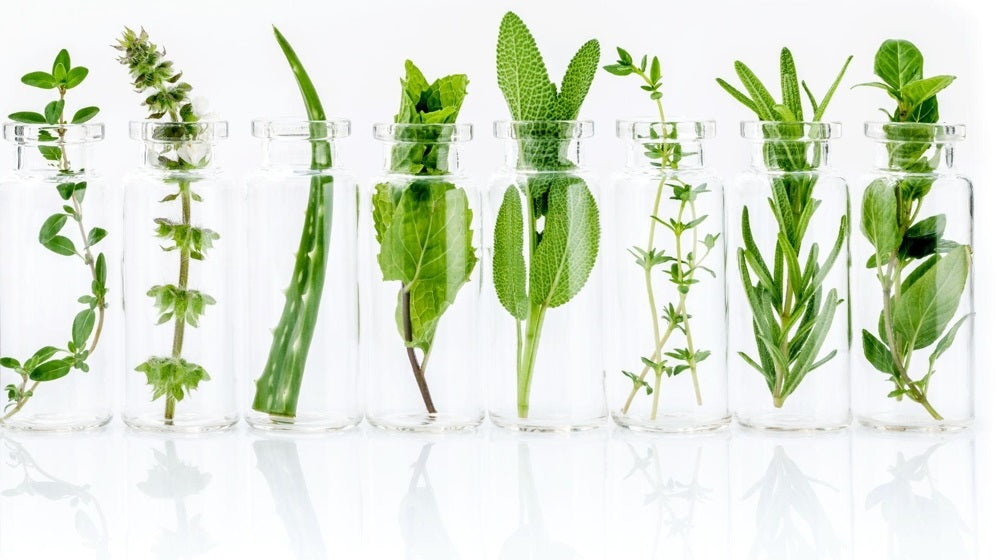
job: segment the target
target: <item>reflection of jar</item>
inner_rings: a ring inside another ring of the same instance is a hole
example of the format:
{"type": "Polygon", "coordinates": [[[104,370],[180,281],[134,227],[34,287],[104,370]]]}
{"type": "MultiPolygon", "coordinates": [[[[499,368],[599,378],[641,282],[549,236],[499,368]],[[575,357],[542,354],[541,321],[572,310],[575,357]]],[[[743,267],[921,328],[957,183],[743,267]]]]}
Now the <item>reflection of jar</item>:
{"type": "Polygon", "coordinates": [[[531,431],[560,431],[592,428],[604,425],[607,414],[602,356],[601,277],[596,261],[601,238],[595,184],[583,166],[581,146],[593,133],[592,121],[496,122],[495,134],[507,144],[506,163],[492,180],[485,204],[483,275],[491,285],[484,307],[482,336],[491,350],[480,363],[491,385],[490,418],[500,426],[531,431]]]}
{"type": "Polygon", "coordinates": [[[249,364],[248,380],[252,380],[246,420],[257,428],[306,431],[338,429],[357,425],[361,417],[357,391],[358,297],[356,258],[357,214],[357,184],[341,167],[336,143],[349,135],[349,121],[256,120],[252,131],[264,144],[264,167],[248,179],[249,303],[248,340],[249,364]]]}
{"type": "Polygon", "coordinates": [[[608,397],[616,423],[636,430],[681,431],[717,428],[728,422],[725,267],[724,248],[724,199],[721,181],[703,165],[703,141],[714,136],[714,122],[682,122],[618,121],[618,137],[628,142],[628,164],[616,177],[604,200],[605,230],[604,270],[615,271],[607,275],[605,300],[608,385],[608,397]]]}
{"type": "Polygon", "coordinates": [[[118,194],[96,173],[90,149],[104,138],[104,124],[29,125],[8,122],[3,129],[4,138],[17,146],[17,168],[0,183],[0,258],[6,267],[0,279],[0,382],[4,395],[0,409],[0,425],[17,429],[42,430],[76,430],[100,427],[111,418],[109,376],[119,365],[115,336],[120,318],[119,272],[121,230],[118,194]]]}
{"type": "Polygon", "coordinates": [[[180,123],[143,121],[131,123],[130,136],[145,143],[143,168],[125,179],[125,240],[124,247],[126,394],[123,418],[132,427],[157,430],[198,431],[226,428],[237,421],[234,375],[239,287],[237,271],[238,256],[246,241],[235,227],[242,206],[239,193],[214,163],[214,142],[227,136],[227,122],[180,123]]]}
{"type": "Polygon", "coordinates": [[[854,267],[854,293],[857,300],[853,349],[854,387],[854,411],[862,424],[889,429],[953,429],[970,425],[974,416],[973,371],[973,291],[972,284],[973,194],[970,180],[956,173],[953,162],[955,144],[965,137],[963,125],[870,122],[866,126],[866,135],[877,143],[875,170],[862,181],[857,235],[853,247],[859,254],[854,267]]]}
{"type": "Polygon", "coordinates": [[[385,171],[362,196],[364,225],[361,230],[365,275],[363,337],[367,393],[366,418],[377,427],[409,431],[445,431],[476,427],[484,418],[478,357],[476,312],[480,285],[480,253],[475,224],[481,217],[478,192],[462,171],[460,147],[472,138],[471,124],[378,124],[373,135],[386,146],[385,171]]]}
{"type": "Polygon", "coordinates": [[[728,226],[736,252],[728,270],[731,308],[729,338],[733,409],[739,423],[753,427],[782,430],[843,428],[850,423],[849,382],[849,301],[848,278],[849,248],[849,204],[846,182],[826,165],[830,140],[839,137],[840,124],[815,122],[752,122],[742,123],[742,135],[752,143],[752,167],[726,191],[729,199],[728,226]]]}

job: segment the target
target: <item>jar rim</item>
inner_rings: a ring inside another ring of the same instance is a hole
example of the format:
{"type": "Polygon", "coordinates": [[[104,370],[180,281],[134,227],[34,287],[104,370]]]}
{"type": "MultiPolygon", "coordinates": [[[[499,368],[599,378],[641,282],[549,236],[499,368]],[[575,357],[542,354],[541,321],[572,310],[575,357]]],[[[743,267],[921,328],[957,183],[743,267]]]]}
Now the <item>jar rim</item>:
{"type": "Polygon", "coordinates": [[[842,126],[840,122],[832,121],[755,121],[741,121],[741,136],[746,139],[764,142],[770,141],[789,142],[809,142],[824,141],[841,138],[842,126]]]}
{"type": "Polygon", "coordinates": [[[278,117],[276,118],[259,118],[251,120],[251,133],[253,137],[278,141],[328,141],[348,137],[351,131],[351,122],[347,119],[336,118],[323,120],[311,120],[292,117],[278,117]]]}
{"type": "Polygon", "coordinates": [[[716,124],[714,120],[668,119],[667,120],[651,119],[617,119],[617,137],[626,140],[632,140],[644,142],[651,140],[663,142],[682,142],[701,141],[715,137],[716,129],[716,124]]]}
{"type": "Polygon", "coordinates": [[[3,136],[5,140],[21,145],[81,144],[105,139],[105,125],[101,123],[67,124],[60,125],[34,124],[15,122],[4,122],[3,127],[3,136]],[[54,138],[50,140],[41,138],[44,131],[54,138]],[[59,130],[63,131],[62,140],[57,140],[59,130]]]}
{"type": "Polygon", "coordinates": [[[228,137],[228,121],[219,120],[209,121],[185,122],[150,120],[129,121],[129,137],[134,140],[140,140],[148,143],[165,144],[172,144],[178,142],[201,142],[214,145],[217,141],[228,137]],[[193,133],[187,134],[180,138],[166,138],[161,135],[164,131],[178,127],[186,127],[195,129],[193,133]]]}
{"type": "Polygon", "coordinates": [[[523,139],[532,140],[567,140],[589,138],[594,135],[594,121],[590,120],[523,120],[519,121],[505,120],[494,121],[493,131],[496,138],[502,139],[519,140],[523,139]]]}
{"type": "Polygon", "coordinates": [[[430,144],[439,143],[443,144],[465,142],[472,140],[472,124],[468,123],[375,123],[372,128],[373,135],[376,140],[386,142],[401,142],[424,143],[430,144]]]}
{"type": "Polygon", "coordinates": [[[966,125],[958,123],[927,123],[868,121],[864,125],[865,136],[872,139],[888,142],[905,142],[912,141],[935,142],[955,142],[964,140],[966,136],[966,125]],[[918,137],[912,137],[918,132],[918,137]]]}

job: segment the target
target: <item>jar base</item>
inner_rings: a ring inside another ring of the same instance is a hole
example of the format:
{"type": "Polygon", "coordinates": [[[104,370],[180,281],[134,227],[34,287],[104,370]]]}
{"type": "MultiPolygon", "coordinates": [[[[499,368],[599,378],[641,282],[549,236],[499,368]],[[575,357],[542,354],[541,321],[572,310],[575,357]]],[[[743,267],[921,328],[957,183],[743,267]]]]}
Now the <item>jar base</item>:
{"type": "Polygon", "coordinates": [[[163,433],[195,434],[222,431],[232,428],[239,419],[235,416],[219,418],[208,418],[192,415],[177,415],[169,425],[160,414],[140,416],[123,417],[123,421],[129,428],[141,431],[163,433]]]}
{"type": "Polygon", "coordinates": [[[293,417],[283,417],[263,414],[255,412],[246,416],[245,420],[250,427],[256,430],[271,432],[302,433],[317,433],[345,431],[357,427],[361,420],[361,416],[339,416],[315,414],[304,414],[293,417]]]}
{"type": "Polygon", "coordinates": [[[543,419],[511,417],[503,414],[490,413],[489,417],[492,423],[500,428],[527,433],[567,433],[593,430],[605,426],[607,422],[607,416],[602,416],[585,420],[573,421],[563,418],[547,418],[543,419]]]}
{"type": "Polygon", "coordinates": [[[17,415],[0,424],[0,429],[23,432],[48,433],[70,433],[97,430],[107,425],[111,419],[111,415],[74,415],[58,413],[48,413],[25,416],[17,415]]]}
{"type": "Polygon", "coordinates": [[[717,417],[708,417],[685,414],[661,414],[654,420],[639,418],[616,411],[612,416],[615,423],[621,427],[633,431],[651,433],[688,433],[707,432],[721,430],[730,424],[731,416],[717,417]]]}
{"type": "Polygon", "coordinates": [[[390,431],[417,433],[438,433],[475,430],[483,421],[483,415],[476,416],[447,413],[437,413],[432,415],[424,413],[410,414],[399,413],[384,415],[370,415],[366,417],[368,423],[377,428],[390,431]]]}
{"type": "Polygon", "coordinates": [[[908,433],[932,433],[955,432],[965,430],[971,427],[973,420],[969,419],[958,421],[949,421],[945,419],[941,421],[921,420],[890,419],[876,416],[858,416],[857,420],[859,425],[865,428],[885,432],[908,433]]]}
{"type": "Polygon", "coordinates": [[[838,422],[819,423],[812,418],[789,415],[775,415],[775,414],[746,417],[736,414],[735,418],[740,426],[754,430],[776,432],[831,432],[844,430],[850,426],[850,420],[848,419],[838,422]]]}

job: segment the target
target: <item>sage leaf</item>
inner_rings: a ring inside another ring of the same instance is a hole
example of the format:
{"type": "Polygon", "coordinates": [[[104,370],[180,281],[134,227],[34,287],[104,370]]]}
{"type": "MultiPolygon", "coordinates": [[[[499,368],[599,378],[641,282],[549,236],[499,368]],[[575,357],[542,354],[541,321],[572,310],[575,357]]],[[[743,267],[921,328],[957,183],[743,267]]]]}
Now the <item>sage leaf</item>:
{"type": "Polygon", "coordinates": [[[518,189],[511,185],[505,191],[503,200],[499,209],[494,230],[493,280],[498,299],[505,309],[516,319],[523,320],[527,319],[529,302],[526,291],[526,268],[524,256],[524,235],[523,210],[518,189]]]}
{"type": "Polygon", "coordinates": [[[554,119],[559,120],[575,120],[578,116],[580,109],[585,98],[588,93],[599,64],[600,52],[599,43],[595,40],[590,40],[581,47],[570,62],[564,75],[560,89],[557,96],[554,119]]]}
{"type": "Polygon", "coordinates": [[[556,86],[552,83],[534,38],[522,20],[515,13],[509,12],[502,18],[497,47],[497,74],[499,86],[508,104],[512,117],[516,121],[531,121],[551,118],[551,113],[557,98],[556,86]]]}
{"type": "Polygon", "coordinates": [[[956,312],[967,278],[970,266],[970,247],[961,246],[941,257],[932,257],[911,273],[903,283],[892,320],[893,329],[899,338],[905,341],[906,347],[912,349],[920,349],[928,346],[939,338],[956,312]]]}

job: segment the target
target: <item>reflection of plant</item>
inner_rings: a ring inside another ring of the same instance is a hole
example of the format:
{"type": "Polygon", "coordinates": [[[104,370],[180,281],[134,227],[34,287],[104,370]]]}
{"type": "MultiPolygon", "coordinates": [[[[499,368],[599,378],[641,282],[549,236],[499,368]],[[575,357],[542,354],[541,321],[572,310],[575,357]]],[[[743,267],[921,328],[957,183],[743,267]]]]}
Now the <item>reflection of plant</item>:
{"type": "Polygon", "coordinates": [[[110,558],[108,530],[107,522],[100,504],[91,492],[89,485],[77,485],[56,478],[41,468],[23,446],[11,440],[5,438],[1,440],[6,447],[7,464],[22,471],[23,475],[21,482],[14,486],[1,490],[0,495],[4,498],[13,498],[19,496],[36,497],[55,502],[64,502],[75,510],[75,529],[87,547],[96,550],[98,558],[110,558]]]}
{"type": "Polygon", "coordinates": [[[891,558],[911,560],[918,558],[934,559],[947,558],[964,558],[970,552],[965,537],[970,531],[953,501],[940,492],[930,470],[930,459],[942,444],[937,444],[930,447],[923,453],[909,459],[897,452],[895,464],[887,469],[892,479],[874,489],[866,496],[865,509],[879,508],[886,525],[891,534],[891,558]]]}
{"type": "Polygon", "coordinates": [[[764,476],[746,492],[744,499],[748,499],[752,494],[759,493],[756,511],[756,537],[750,557],[784,558],[789,559],[813,558],[817,559],[837,557],[844,546],[837,536],[827,513],[815,490],[815,486],[823,486],[833,491],[838,491],[835,487],[807,476],[781,446],[775,446],[770,463],[764,476]]]}
{"type": "Polygon", "coordinates": [[[265,479],[275,504],[278,515],[282,520],[290,545],[294,549],[296,558],[326,557],[326,547],[302,468],[296,442],[291,440],[268,439],[253,442],[253,447],[258,469],[265,479]]]}
{"type": "Polygon", "coordinates": [[[189,515],[184,502],[187,498],[198,494],[206,488],[211,480],[211,474],[202,471],[194,465],[183,462],[177,454],[175,441],[166,441],[164,451],[153,450],[155,463],[148,471],[146,480],[137,484],[137,488],[152,498],[174,500],[177,524],[176,530],[163,529],[161,537],[152,550],[158,558],[191,558],[202,554],[214,546],[207,532],[201,523],[201,515],[189,515]]]}
{"type": "Polygon", "coordinates": [[[664,473],[658,447],[650,444],[643,457],[629,443],[629,449],[633,462],[632,470],[623,478],[627,479],[639,473],[645,481],[648,487],[643,505],[655,505],[657,514],[656,533],[652,550],[654,554],[658,552],[663,526],[668,529],[667,537],[680,537],[688,557],[694,557],[694,550],[690,543],[690,533],[694,526],[695,508],[698,504],[709,502],[712,490],[699,484],[698,480],[700,473],[701,459],[703,448],[698,447],[690,481],[685,483],[675,479],[672,473],[664,473]],[[678,513],[674,507],[686,506],[686,510],[678,513]]]}
{"type": "Polygon", "coordinates": [[[407,493],[400,507],[399,517],[400,529],[407,548],[407,558],[458,559],[460,555],[454,546],[442,519],[435,492],[431,484],[427,464],[434,444],[427,443],[422,446],[419,457],[413,467],[413,471],[407,493]]]}
{"type": "Polygon", "coordinates": [[[551,560],[565,560],[578,558],[579,554],[567,544],[553,541],[546,528],[543,510],[537,492],[535,478],[531,462],[529,446],[522,441],[518,446],[519,512],[517,530],[503,543],[499,557],[504,560],[521,560],[525,558],[551,560]]]}

